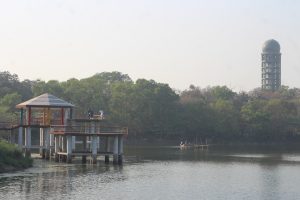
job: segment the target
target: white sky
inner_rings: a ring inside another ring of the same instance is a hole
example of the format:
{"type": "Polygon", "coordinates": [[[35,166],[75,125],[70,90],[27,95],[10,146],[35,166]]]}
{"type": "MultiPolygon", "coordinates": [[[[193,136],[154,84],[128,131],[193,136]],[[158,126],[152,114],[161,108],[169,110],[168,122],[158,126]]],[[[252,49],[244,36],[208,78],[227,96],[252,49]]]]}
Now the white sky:
{"type": "Polygon", "coordinates": [[[292,87],[300,87],[300,14],[300,1],[293,0],[146,0],[10,0],[0,0],[0,71],[6,70],[18,74],[21,80],[26,79],[34,80],[39,78],[47,81],[53,79],[64,81],[70,78],[85,78],[93,75],[98,72],[111,71],[119,71],[128,75],[135,80],[139,78],[153,79],[158,82],[168,83],[172,88],[183,90],[192,84],[202,87],[218,85],[226,85],[236,91],[245,90],[247,91],[260,86],[260,55],[263,42],[271,38],[275,39],[281,44],[282,60],[282,84],[292,87]]]}

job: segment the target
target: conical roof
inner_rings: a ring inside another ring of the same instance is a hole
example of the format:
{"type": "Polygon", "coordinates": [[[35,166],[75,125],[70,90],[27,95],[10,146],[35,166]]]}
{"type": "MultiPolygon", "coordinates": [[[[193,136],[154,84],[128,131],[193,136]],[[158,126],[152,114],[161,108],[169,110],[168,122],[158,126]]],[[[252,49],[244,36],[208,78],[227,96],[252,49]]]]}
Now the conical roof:
{"type": "Polygon", "coordinates": [[[16,104],[16,108],[34,107],[58,107],[65,108],[74,107],[74,105],[63,100],[53,95],[46,93],[39,96],[24,102],[17,105],[16,104]]]}

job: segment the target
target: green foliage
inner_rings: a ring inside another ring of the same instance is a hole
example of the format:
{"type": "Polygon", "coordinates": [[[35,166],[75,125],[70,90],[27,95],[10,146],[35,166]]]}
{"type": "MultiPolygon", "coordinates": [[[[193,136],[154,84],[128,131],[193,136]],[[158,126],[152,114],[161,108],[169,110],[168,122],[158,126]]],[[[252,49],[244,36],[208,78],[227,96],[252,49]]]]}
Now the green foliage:
{"type": "Polygon", "coordinates": [[[32,164],[32,159],[23,156],[23,155],[20,149],[19,149],[15,146],[4,141],[0,140],[0,172],[5,172],[7,168],[11,168],[12,167],[18,169],[26,168],[31,166],[32,164]]]}
{"type": "Polygon", "coordinates": [[[33,81],[27,80],[20,82],[17,75],[6,72],[0,72],[0,121],[11,121],[17,117],[15,105],[34,96],[46,93],[50,93],[68,101],[76,106],[75,117],[85,117],[88,109],[92,109],[96,114],[100,109],[104,111],[105,117],[110,124],[129,126],[129,137],[147,137],[160,138],[164,137],[197,138],[210,138],[217,141],[228,141],[236,139],[268,142],[274,140],[283,140],[296,138],[300,130],[300,117],[299,113],[300,103],[300,89],[283,86],[277,92],[264,91],[258,88],[252,91],[236,93],[226,86],[218,86],[202,88],[192,85],[186,90],[181,92],[176,92],[166,84],[158,83],[153,80],[138,79],[134,82],[128,75],[117,72],[106,72],[98,73],[93,76],[80,80],[73,78],[63,82],[52,80],[47,82],[40,80],[33,81]]]}

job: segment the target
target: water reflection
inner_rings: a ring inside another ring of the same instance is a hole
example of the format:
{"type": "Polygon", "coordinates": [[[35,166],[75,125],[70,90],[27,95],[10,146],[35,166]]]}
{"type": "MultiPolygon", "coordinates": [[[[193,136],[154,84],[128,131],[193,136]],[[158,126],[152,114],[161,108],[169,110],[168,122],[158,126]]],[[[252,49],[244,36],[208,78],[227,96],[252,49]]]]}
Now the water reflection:
{"type": "Polygon", "coordinates": [[[200,199],[245,199],[292,199],[300,195],[297,187],[300,183],[300,154],[296,151],[291,152],[285,151],[268,151],[256,149],[251,151],[209,149],[204,151],[191,149],[182,151],[173,147],[134,147],[126,149],[125,164],[121,166],[105,165],[103,161],[97,165],[83,164],[76,162],[72,164],[60,164],[35,159],[35,166],[27,170],[15,173],[0,174],[0,199],[126,199],[200,199]]]}

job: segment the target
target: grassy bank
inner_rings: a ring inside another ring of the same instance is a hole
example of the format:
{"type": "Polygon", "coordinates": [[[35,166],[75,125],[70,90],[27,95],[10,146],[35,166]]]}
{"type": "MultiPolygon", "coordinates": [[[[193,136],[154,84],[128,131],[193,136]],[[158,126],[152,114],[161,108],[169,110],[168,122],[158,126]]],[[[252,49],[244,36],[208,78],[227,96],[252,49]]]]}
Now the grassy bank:
{"type": "Polygon", "coordinates": [[[18,170],[27,168],[31,166],[32,166],[32,162],[33,162],[31,158],[27,158],[23,156],[22,152],[16,146],[0,140],[0,173],[18,170]]]}

